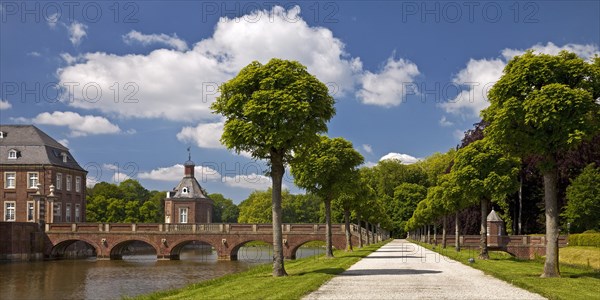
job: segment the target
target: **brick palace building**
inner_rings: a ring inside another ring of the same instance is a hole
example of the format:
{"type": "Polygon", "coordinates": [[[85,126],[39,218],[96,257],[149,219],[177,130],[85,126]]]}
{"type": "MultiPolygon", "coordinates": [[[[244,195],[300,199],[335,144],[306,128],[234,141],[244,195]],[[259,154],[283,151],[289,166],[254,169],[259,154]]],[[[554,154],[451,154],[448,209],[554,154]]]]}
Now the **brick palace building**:
{"type": "Polygon", "coordinates": [[[67,148],[33,125],[0,125],[0,205],[1,221],[8,222],[34,222],[43,221],[47,223],[73,222],[78,223],[85,221],[86,200],[86,172],[77,162],[67,148]],[[42,201],[35,202],[35,198],[42,201]],[[52,207],[52,211],[45,209],[52,207]]]}

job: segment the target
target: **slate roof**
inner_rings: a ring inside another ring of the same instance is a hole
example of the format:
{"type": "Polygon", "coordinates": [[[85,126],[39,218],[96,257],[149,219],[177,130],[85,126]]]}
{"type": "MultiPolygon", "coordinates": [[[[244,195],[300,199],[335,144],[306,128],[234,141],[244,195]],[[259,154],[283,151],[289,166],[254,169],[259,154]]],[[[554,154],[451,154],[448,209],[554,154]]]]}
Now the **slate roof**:
{"type": "Polygon", "coordinates": [[[177,187],[174,190],[175,193],[173,194],[172,198],[187,199],[209,199],[203,192],[201,187],[197,180],[193,177],[184,177],[179,183],[177,187]],[[183,193],[184,186],[188,189],[188,193],[183,193]]]}
{"type": "Polygon", "coordinates": [[[53,165],[78,170],[85,171],[77,162],[73,157],[67,148],[33,125],[0,125],[0,131],[4,134],[0,141],[0,164],[5,165],[53,165]],[[8,159],[8,152],[13,149],[19,152],[17,159],[8,159]],[[63,161],[62,153],[66,153],[67,157],[67,162],[63,161]]]}
{"type": "Polygon", "coordinates": [[[503,222],[503,221],[493,209],[492,210],[488,215],[487,217],[487,221],[499,222],[503,222]]]}

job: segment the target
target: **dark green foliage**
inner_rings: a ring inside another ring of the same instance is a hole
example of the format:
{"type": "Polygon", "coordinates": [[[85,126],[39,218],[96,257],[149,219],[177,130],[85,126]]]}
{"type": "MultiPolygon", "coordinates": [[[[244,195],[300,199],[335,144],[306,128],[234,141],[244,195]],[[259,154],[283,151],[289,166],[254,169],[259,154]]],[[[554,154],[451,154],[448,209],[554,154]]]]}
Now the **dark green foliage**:
{"type": "Polygon", "coordinates": [[[166,193],[155,191],[148,191],[135,180],[131,179],[127,179],[118,185],[104,182],[98,183],[93,187],[88,189],[86,211],[86,218],[88,222],[110,222],[159,223],[164,222],[164,205],[163,198],[166,193]]]}
{"type": "Polygon", "coordinates": [[[570,232],[581,232],[585,230],[596,229],[600,229],[600,168],[596,168],[593,164],[589,164],[580,175],[575,178],[567,189],[566,194],[568,202],[562,215],[570,224],[570,232]]]}
{"type": "Polygon", "coordinates": [[[225,198],[222,194],[216,193],[208,195],[213,201],[213,223],[237,223],[239,215],[239,207],[235,205],[231,199],[225,198]]]}
{"type": "Polygon", "coordinates": [[[391,205],[387,205],[387,211],[391,218],[394,226],[393,235],[397,237],[405,236],[405,232],[404,230],[406,223],[411,217],[417,206],[417,204],[427,196],[427,188],[421,185],[412,183],[402,183],[394,189],[394,197],[391,205]]]}
{"type": "MultiPolygon", "coordinates": [[[[313,195],[293,195],[287,190],[282,191],[282,201],[283,223],[319,223],[321,218],[320,207],[323,205],[321,199],[313,195]]],[[[248,198],[239,204],[239,214],[238,223],[271,223],[272,219],[271,200],[271,189],[264,191],[255,191],[250,194],[248,198]]]]}

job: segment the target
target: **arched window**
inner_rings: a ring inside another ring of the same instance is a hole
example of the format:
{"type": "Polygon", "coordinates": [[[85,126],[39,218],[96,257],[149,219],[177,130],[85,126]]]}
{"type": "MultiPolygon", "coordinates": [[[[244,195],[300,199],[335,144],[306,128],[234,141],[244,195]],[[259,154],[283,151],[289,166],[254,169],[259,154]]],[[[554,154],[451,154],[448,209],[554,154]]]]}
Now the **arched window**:
{"type": "Polygon", "coordinates": [[[182,194],[188,194],[189,191],[187,187],[183,187],[182,192],[182,194]]]}

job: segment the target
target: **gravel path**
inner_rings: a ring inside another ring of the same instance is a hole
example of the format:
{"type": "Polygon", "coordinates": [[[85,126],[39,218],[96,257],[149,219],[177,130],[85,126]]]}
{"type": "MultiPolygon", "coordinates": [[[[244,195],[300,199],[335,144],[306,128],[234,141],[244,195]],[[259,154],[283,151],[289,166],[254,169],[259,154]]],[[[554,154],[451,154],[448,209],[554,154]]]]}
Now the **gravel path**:
{"type": "Polygon", "coordinates": [[[469,267],[405,240],[394,240],[353,265],[347,270],[322,286],[316,291],[303,299],[546,299],[541,296],[516,287],[485,274],[481,271],[469,267]]]}

